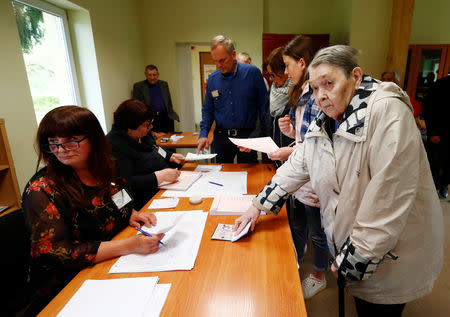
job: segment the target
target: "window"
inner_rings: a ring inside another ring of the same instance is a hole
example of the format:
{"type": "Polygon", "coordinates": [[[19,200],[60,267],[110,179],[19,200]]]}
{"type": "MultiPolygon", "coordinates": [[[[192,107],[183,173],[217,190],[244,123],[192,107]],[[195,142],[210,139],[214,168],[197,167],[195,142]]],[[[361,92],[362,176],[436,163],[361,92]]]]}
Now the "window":
{"type": "Polygon", "coordinates": [[[26,0],[20,1],[12,0],[25,64],[36,116],[38,124],[48,111],[61,105],[80,105],[80,99],[68,29],[67,16],[64,10],[48,3],[37,0],[26,0]]]}

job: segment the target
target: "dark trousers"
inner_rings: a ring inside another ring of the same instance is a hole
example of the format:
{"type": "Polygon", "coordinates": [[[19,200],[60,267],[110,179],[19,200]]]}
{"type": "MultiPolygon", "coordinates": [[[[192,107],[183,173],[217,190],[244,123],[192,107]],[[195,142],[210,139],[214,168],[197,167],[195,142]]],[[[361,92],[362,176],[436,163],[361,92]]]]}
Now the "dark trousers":
{"type": "MultiPolygon", "coordinates": [[[[233,163],[236,155],[237,155],[237,163],[257,163],[257,153],[253,149],[250,153],[240,152],[237,146],[230,141],[226,132],[222,132],[214,131],[214,140],[212,144],[212,149],[213,153],[217,153],[216,159],[216,163],[233,163]]],[[[240,138],[248,138],[250,132],[244,132],[239,134],[233,137],[240,138]]]]}
{"type": "Polygon", "coordinates": [[[448,149],[449,149],[450,145],[446,137],[442,137],[440,144],[434,144],[428,140],[426,146],[428,159],[430,164],[430,167],[435,185],[437,189],[448,185],[450,180],[450,157],[448,149]]]}
{"type": "Polygon", "coordinates": [[[365,301],[356,297],[354,297],[356,309],[359,317],[376,317],[380,316],[387,317],[400,317],[406,304],[376,304],[365,301]]]}
{"type": "Polygon", "coordinates": [[[157,132],[173,132],[174,130],[174,121],[168,117],[168,112],[166,111],[161,111],[159,112],[154,112],[154,119],[152,124],[153,126],[152,131],[157,132]]]}

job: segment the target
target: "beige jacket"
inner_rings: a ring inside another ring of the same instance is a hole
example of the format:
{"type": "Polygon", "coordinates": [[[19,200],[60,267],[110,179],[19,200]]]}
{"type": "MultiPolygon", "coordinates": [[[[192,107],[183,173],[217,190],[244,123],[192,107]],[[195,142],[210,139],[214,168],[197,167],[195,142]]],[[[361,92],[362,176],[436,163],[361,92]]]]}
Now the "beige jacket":
{"type": "Polygon", "coordinates": [[[370,302],[388,304],[405,303],[430,293],[442,266],[443,256],[443,220],[441,207],[433,183],[425,150],[414,120],[408,96],[397,85],[390,83],[375,84],[374,92],[368,98],[367,108],[361,113],[365,116],[363,126],[356,129],[354,133],[347,133],[342,123],[334,134],[332,143],[322,126],[311,127],[302,146],[293,152],[288,161],[278,169],[273,179],[254,200],[254,206],[269,212],[277,213],[287,195],[295,191],[309,180],[320,200],[322,224],[329,240],[330,252],[335,250],[337,265],[342,264],[343,257],[350,263],[359,262],[366,266],[356,278],[348,274],[347,288],[350,294],[370,302]],[[389,251],[398,256],[396,260],[386,256],[389,251]]]}

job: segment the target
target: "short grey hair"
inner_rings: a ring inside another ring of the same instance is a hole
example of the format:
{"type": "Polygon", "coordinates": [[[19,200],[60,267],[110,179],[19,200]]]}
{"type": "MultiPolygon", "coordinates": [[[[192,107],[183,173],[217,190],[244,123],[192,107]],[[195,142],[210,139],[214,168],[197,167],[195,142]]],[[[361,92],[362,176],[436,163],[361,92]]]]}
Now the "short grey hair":
{"type": "Polygon", "coordinates": [[[384,71],[381,76],[381,79],[385,74],[389,73],[393,73],[394,74],[395,82],[398,85],[400,82],[400,77],[398,72],[394,69],[389,69],[385,71],[384,71]]]}
{"type": "Polygon", "coordinates": [[[238,52],[237,58],[238,60],[243,62],[246,63],[251,62],[251,58],[249,54],[245,52],[240,52],[239,54],[238,52]]]}
{"type": "Polygon", "coordinates": [[[214,37],[211,42],[211,50],[213,50],[220,44],[222,44],[227,52],[230,56],[235,49],[234,45],[231,39],[225,36],[221,35],[218,35],[214,37]]]}
{"type": "Polygon", "coordinates": [[[318,51],[311,62],[308,68],[308,72],[311,69],[316,67],[323,63],[326,63],[335,66],[339,68],[343,71],[347,78],[349,78],[351,73],[355,67],[359,67],[357,58],[360,54],[359,50],[349,46],[345,45],[335,45],[329,47],[323,48],[318,51]]]}

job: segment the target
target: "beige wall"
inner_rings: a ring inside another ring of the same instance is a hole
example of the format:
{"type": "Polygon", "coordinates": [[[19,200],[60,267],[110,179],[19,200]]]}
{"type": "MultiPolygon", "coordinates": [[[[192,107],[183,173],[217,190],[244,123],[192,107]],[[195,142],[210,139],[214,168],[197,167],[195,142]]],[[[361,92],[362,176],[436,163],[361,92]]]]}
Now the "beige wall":
{"type": "MultiPolygon", "coordinates": [[[[237,51],[246,51],[252,56],[252,60],[255,65],[262,65],[261,38],[263,30],[263,2],[259,0],[239,1],[235,0],[223,1],[216,1],[196,0],[192,1],[178,0],[171,1],[140,1],[141,37],[144,46],[145,64],[155,64],[159,67],[160,79],[168,81],[175,109],[178,113],[183,107],[179,104],[184,100],[180,100],[177,73],[176,43],[209,43],[214,35],[223,34],[234,39],[237,51]]],[[[202,105],[195,104],[196,109],[202,105]]]]}
{"type": "Polygon", "coordinates": [[[0,38],[2,42],[0,53],[0,67],[1,71],[0,82],[0,117],[5,119],[5,123],[20,189],[22,191],[27,180],[31,177],[35,170],[36,157],[33,145],[37,125],[27,78],[19,37],[11,3],[11,0],[0,0],[0,38]]]}
{"type": "Polygon", "coordinates": [[[382,72],[384,71],[389,44],[389,35],[391,20],[392,4],[392,0],[380,0],[376,1],[368,0],[353,0],[352,11],[350,37],[350,45],[362,51],[359,61],[360,65],[365,73],[370,75],[376,78],[380,78],[382,72]]]}
{"type": "Polygon", "coordinates": [[[450,1],[446,0],[415,0],[415,4],[410,41],[410,44],[450,44],[450,1]]]}

